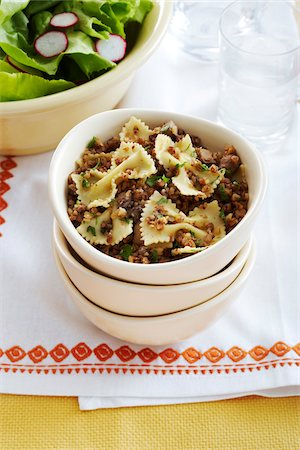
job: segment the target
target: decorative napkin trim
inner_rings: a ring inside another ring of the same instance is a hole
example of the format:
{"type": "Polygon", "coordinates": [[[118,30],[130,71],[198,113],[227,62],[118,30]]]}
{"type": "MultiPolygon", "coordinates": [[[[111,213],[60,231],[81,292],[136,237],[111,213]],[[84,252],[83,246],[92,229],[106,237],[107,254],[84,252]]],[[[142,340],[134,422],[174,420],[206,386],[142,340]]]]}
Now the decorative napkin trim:
{"type": "Polygon", "coordinates": [[[201,374],[249,372],[249,371],[274,368],[293,365],[300,366],[300,358],[295,358],[293,354],[289,357],[285,357],[288,353],[292,352],[300,356],[300,342],[292,347],[281,341],[277,341],[270,349],[258,345],[247,351],[237,346],[231,347],[227,352],[214,346],[202,352],[194,347],[190,347],[180,352],[172,348],[167,348],[160,352],[145,347],[137,352],[127,345],[122,346],[114,350],[107,344],[103,343],[92,349],[84,342],[79,343],[70,349],[61,342],[49,351],[39,344],[27,352],[19,346],[14,346],[4,351],[0,349],[0,358],[10,362],[0,361],[0,371],[9,372],[56,374],[103,373],[160,374],[201,374]],[[208,364],[194,364],[201,360],[208,361],[208,364]],[[40,364],[43,361],[47,359],[47,364],[40,364]],[[24,364],[19,362],[25,360],[24,364]]]}
{"type": "MultiPolygon", "coordinates": [[[[6,192],[10,190],[10,186],[7,182],[8,179],[13,177],[14,175],[9,171],[12,169],[16,167],[17,165],[15,161],[12,158],[8,157],[7,158],[1,161],[0,164],[0,213],[5,210],[8,206],[8,204],[4,198],[5,197],[3,197],[6,192]]],[[[0,225],[3,225],[5,223],[5,219],[0,215],[0,225]]],[[[2,233],[0,231],[0,237],[2,237],[2,233]]]]}

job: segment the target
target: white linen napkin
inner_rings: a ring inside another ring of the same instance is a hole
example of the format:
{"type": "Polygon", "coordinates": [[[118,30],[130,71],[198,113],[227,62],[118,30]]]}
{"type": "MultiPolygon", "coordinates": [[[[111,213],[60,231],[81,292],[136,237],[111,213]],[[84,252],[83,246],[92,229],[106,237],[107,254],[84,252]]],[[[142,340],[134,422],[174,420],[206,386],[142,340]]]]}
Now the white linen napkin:
{"type": "MultiPolygon", "coordinates": [[[[0,309],[0,392],[18,394],[79,396],[80,409],[216,400],[251,394],[280,396],[299,394],[300,377],[299,306],[297,295],[297,220],[296,216],[297,194],[297,151],[299,147],[298,124],[297,120],[281,153],[265,157],[269,175],[269,187],[265,204],[254,232],[257,248],[257,262],[245,288],[239,299],[218,322],[200,334],[176,345],[149,348],[126,343],[107,335],[86,320],[74,306],[57,273],[51,249],[52,217],[47,194],[47,174],[51,153],[28,157],[10,158],[0,157],[0,309]]],[[[137,97],[145,99],[138,106],[154,106],[143,81],[149,67],[156,68],[162,57],[171,72],[172,64],[166,60],[163,46],[159,54],[139,74],[135,83],[123,103],[124,107],[137,103],[137,97]]],[[[171,94],[166,95],[156,107],[174,110],[179,101],[169,109],[167,101],[171,94]]],[[[202,101],[210,105],[214,94],[212,89],[207,97],[203,94],[202,101]]],[[[190,109],[186,103],[182,111],[196,113],[196,102],[190,109]]],[[[212,108],[207,116],[213,115],[212,108]]]]}

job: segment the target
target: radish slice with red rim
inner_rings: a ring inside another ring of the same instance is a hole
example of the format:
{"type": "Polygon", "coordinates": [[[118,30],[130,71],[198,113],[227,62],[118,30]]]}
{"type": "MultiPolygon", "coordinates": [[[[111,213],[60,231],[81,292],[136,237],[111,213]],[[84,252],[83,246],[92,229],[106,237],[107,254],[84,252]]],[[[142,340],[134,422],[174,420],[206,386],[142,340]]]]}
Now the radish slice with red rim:
{"type": "Polygon", "coordinates": [[[7,54],[5,59],[8,64],[17,70],[22,73],[29,73],[27,72],[19,67],[18,68],[17,62],[16,62],[8,55],[7,54]]]}
{"type": "Polygon", "coordinates": [[[114,34],[110,34],[107,40],[98,39],[96,43],[96,51],[103,57],[108,60],[113,62],[117,62],[124,58],[126,51],[126,47],[127,43],[121,36],[114,34]]]}
{"type": "Polygon", "coordinates": [[[64,32],[60,31],[50,31],[43,34],[36,39],[34,43],[34,46],[37,53],[46,58],[50,58],[56,56],[60,54],[66,50],[68,46],[68,40],[67,36],[64,32]]]}
{"type": "Polygon", "coordinates": [[[75,13],[71,12],[63,12],[53,16],[50,21],[50,25],[57,28],[67,28],[75,25],[79,20],[78,16],[75,13]]]}

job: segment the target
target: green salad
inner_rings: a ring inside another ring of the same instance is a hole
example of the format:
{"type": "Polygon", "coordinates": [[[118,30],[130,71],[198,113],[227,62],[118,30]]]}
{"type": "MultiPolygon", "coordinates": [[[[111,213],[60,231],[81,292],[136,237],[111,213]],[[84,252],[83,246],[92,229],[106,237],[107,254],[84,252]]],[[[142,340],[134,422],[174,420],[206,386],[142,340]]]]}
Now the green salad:
{"type": "Polygon", "coordinates": [[[79,85],[99,76],[115,67],[117,63],[123,59],[134,43],[138,30],[146,15],[151,9],[153,5],[152,0],[87,0],[83,1],[29,0],[0,0],[0,101],[10,101],[30,99],[56,93],[79,85]]]}

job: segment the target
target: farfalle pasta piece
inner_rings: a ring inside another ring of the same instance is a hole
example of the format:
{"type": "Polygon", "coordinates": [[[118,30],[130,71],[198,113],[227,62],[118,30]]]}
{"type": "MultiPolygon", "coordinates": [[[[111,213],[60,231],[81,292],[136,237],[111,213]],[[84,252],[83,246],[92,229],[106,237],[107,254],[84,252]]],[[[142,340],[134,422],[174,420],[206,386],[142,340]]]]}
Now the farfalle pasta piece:
{"type": "Polygon", "coordinates": [[[157,171],[153,160],[139,144],[135,144],[136,148],[132,154],[120,164],[115,166],[108,172],[97,182],[86,187],[81,185],[77,192],[79,200],[89,208],[101,206],[108,207],[111,201],[115,197],[117,190],[117,186],[116,181],[126,174],[128,179],[132,179],[145,178],[151,175],[157,171]]]}
{"type": "Polygon", "coordinates": [[[222,168],[218,169],[213,164],[210,168],[204,164],[200,163],[193,165],[189,168],[192,173],[200,179],[204,180],[206,185],[210,185],[214,190],[220,182],[221,182],[224,177],[226,169],[222,168]]]}
{"type": "Polygon", "coordinates": [[[205,198],[205,194],[196,189],[193,185],[187,174],[187,173],[184,167],[180,167],[178,175],[172,178],[172,180],[173,184],[177,187],[181,194],[184,195],[191,196],[189,195],[195,196],[199,195],[204,198],[205,198]]]}
{"type": "Polygon", "coordinates": [[[190,136],[188,134],[184,136],[184,138],[177,142],[176,141],[175,147],[180,153],[180,162],[182,163],[186,162],[187,163],[192,162],[194,161],[196,157],[196,153],[191,140],[190,136]]]}
{"type": "Polygon", "coordinates": [[[111,162],[111,169],[113,169],[119,165],[124,161],[134,154],[140,149],[143,148],[140,144],[132,142],[121,142],[120,147],[113,152],[113,156],[111,162]]]}
{"type": "Polygon", "coordinates": [[[72,174],[71,177],[74,182],[76,186],[76,190],[78,197],[78,201],[87,205],[89,201],[88,190],[89,188],[105,177],[106,173],[100,171],[96,169],[92,169],[85,172],[78,174],[72,174]]]}
{"type": "Polygon", "coordinates": [[[166,169],[171,168],[169,167],[174,167],[178,164],[179,160],[169,152],[169,149],[174,148],[174,143],[170,137],[166,135],[162,134],[160,134],[156,137],[155,144],[155,153],[158,160],[161,165],[166,169]]]}
{"type": "Polygon", "coordinates": [[[131,219],[125,220],[119,217],[115,214],[117,209],[115,205],[108,207],[101,215],[95,217],[90,220],[84,221],[82,223],[77,229],[77,230],[86,240],[92,244],[111,245],[116,245],[133,232],[133,222],[131,219]],[[105,224],[111,222],[112,227],[110,232],[106,232],[105,224]]]}
{"type": "Polygon", "coordinates": [[[197,239],[202,239],[206,236],[206,232],[197,228],[189,222],[185,214],[177,209],[176,205],[156,191],[149,199],[145,206],[141,216],[141,234],[144,241],[145,245],[155,244],[161,242],[172,242],[177,232],[182,229],[192,232],[197,239]]]}
{"type": "Polygon", "coordinates": [[[214,243],[224,237],[226,233],[225,228],[225,224],[223,220],[220,216],[220,208],[216,199],[213,202],[207,203],[205,207],[198,207],[194,208],[194,210],[190,212],[187,218],[189,221],[191,223],[198,228],[204,229],[208,224],[213,224],[213,231],[214,237],[211,243],[214,243]]]}
{"type": "Polygon", "coordinates": [[[190,137],[188,134],[183,139],[178,142],[174,143],[170,137],[162,134],[159,134],[156,139],[155,144],[155,150],[156,156],[160,163],[166,169],[173,167],[178,168],[178,175],[172,177],[172,181],[178,189],[182,195],[193,196],[198,196],[203,199],[210,197],[216,187],[224,177],[225,169],[216,170],[201,163],[198,159],[190,137]],[[199,182],[199,186],[195,186],[192,181],[191,176],[195,176],[197,180],[201,180],[201,185],[199,182]]]}
{"type": "Polygon", "coordinates": [[[120,141],[124,141],[126,142],[131,141],[136,142],[140,139],[144,140],[148,140],[151,133],[150,129],[145,123],[133,116],[132,116],[127,123],[123,126],[122,130],[119,135],[120,139],[120,141]]]}
{"type": "Polygon", "coordinates": [[[179,174],[172,178],[172,181],[181,193],[181,194],[186,195],[198,196],[203,199],[210,197],[213,193],[215,189],[224,177],[225,171],[224,169],[214,170],[200,163],[194,164],[187,163],[182,166],[178,168],[179,174]],[[198,186],[195,186],[192,182],[190,177],[195,177],[197,181],[198,186]]]}
{"type": "Polygon", "coordinates": [[[155,141],[155,152],[156,156],[160,163],[166,169],[173,167],[180,166],[190,162],[191,164],[194,160],[196,154],[192,144],[190,136],[186,135],[181,141],[174,143],[170,137],[163,134],[159,134],[155,141]]]}

